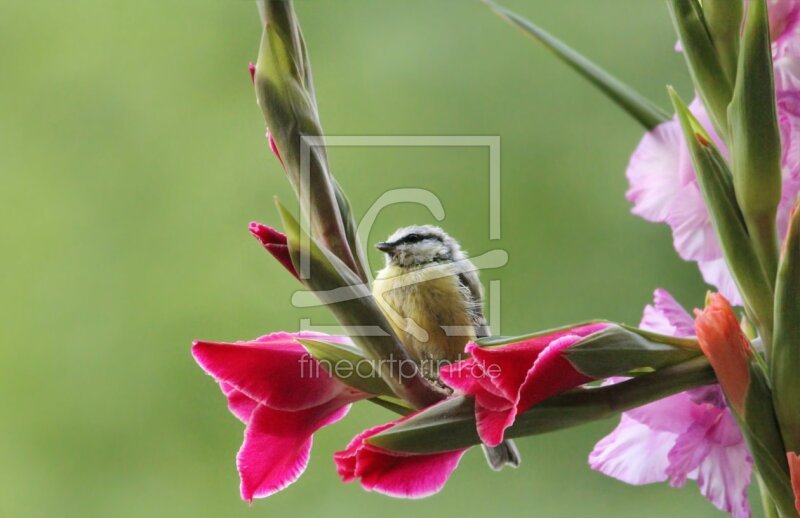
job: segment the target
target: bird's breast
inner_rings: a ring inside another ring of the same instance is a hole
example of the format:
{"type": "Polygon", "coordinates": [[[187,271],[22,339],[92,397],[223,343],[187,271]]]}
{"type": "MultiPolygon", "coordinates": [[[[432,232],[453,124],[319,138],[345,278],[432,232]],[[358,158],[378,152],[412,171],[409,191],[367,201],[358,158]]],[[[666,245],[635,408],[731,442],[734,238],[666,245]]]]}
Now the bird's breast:
{"type": "Polygon", "coordinates": [[[438,265],[414,270],[390,266],[379,272],[373,286],[373,294],[377,302],[408,350],[419,360],[455,360],[460,357],[467,342],[474,338],[474,324],[468,310],[471,302],[468,294],[449,265],[438,265]]]}

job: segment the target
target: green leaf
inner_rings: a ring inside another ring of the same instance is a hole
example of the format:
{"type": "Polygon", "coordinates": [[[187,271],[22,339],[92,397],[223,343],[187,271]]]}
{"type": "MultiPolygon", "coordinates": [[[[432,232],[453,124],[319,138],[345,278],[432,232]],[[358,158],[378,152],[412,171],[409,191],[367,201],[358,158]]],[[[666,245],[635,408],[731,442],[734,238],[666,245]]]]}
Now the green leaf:
{"type": "Polygon", "coordinates": [[[778,257],[778,245],[776,223],[777,208],[781,198],[781,146],[776,107],[768,16],[765,0],[750,0],[739,58],[737,80],[728,112],[730,128],[730,143],[735,191],[748,230],[770,286],[774,286],[778,257]]]}
{"type": "Polygon", "coordinates": [[[286,233],[291,258],[297,268],[304,259],[308,261],[311,274],[305,283],[346,329],[353,340],[367,358],[375,363],[382,378],[395,394],[419,409],[439,401],[442,397],[420,374],[418,370],[409,371],[409,365],[415,365],[406,353],[385,317],[375,302],[367,285],[363,282],[331,252],[319,246],[314,239],[305,234],[296,220],[280,203],[276,201],[286,233]]]}
{"type": "Polygon", "coordinates": [[[659,124],[669,120],[669,115],[649,100],[576,51],[534,24],[509,10],[489,0],[483,1],[499,16],[531,37],[561,60],[580,74],[646,128],[650,130],[659,124]]]}
{"type": "Polygon", "coordinates": [[[292,2],[283,0],[258,0],[265,22],[255,74],[255,87],[257,99],[286,169],[288,177],[298,197],[302,213],[311,224],[312,235],[353,271],[363,273],[354,258],[345,229],[350,223],[343,220],[332,176],[329,170],[326,151],[321,141],[323,133],[319,118],[307,50],[292,2]]]}
{"type": "Polygon", "coordinates": [[[773,391],[773,400],[787,450],[800,453],[800,209],[796,208],[792,215],[778,272],[775,297],[775,322],[772,354],[769,359],[773,391]]]}
{"type": "MultiPolygon", "coordinates": [[[[506,431],[505,438],[514,438],[551,432],[611,417],[619,413],[695,387],[715,382],[713,371],[704,357],[699,357],[684,363],[672,366],[614,385],[576,390],[553,397],[520,414],[513,425],[506,431]]],[[[473,399],[464,397],[455,397],[419,413],[399,424],[369,439],[369,443],[386,449],[420,454],[454,450],[480,444],[476,429],[473,399]]]]}
{"type": "Polygon", "coordinates": [[[649,340],[640,335],[618,326],[611,326],[606,329],[588,336],[573,346],[565,350],[564,355],[576,369],[593,378],[602,379],[640,369],[651,369],[655,370],[686,361],[703,354],[698,347],[693,350],[673,346],[649,340]]]}
{"type": "Polygon", "coordinates": [[[368,360],[355,348],[351,346],[318,340],[304,339],[297,339],[329,374],[345,384],[362,392],[379,396],[390,396],[394,394],[391,389],[375,370],[373,362],[368,360]]]}
{"type": "Polygon", "coordinates": [[[727,142],[728,138],[727,108],[733,93],[733,87],[720,60],[698,0],[667,0],[675,29],[683,46],[683,53],[696,89],[709,113],[712,122],[719,135],[727,142]]]}
{"type": "Polygon", "coordinates": [[[742,215],[737,203],[730,170],[706,131],[693,116],[675,91],[670,88],[669,92],[679,118],[706,206],[727,263],[748,309],[766,347],[771,343],[773,305],[773,294],[757,256],[750,238],[742,215]]]}

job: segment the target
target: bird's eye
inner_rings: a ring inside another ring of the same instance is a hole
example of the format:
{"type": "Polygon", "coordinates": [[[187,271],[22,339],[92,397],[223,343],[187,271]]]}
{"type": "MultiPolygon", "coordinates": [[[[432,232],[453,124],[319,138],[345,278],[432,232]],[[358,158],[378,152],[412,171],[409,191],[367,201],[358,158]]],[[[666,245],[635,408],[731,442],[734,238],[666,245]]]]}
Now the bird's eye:
{"type": "Polygon", "coordinates": [[[411,233],[413,234],[408,234],[403,240],[404,242],[411,243],[416,243],[421,241],[425,238],[419,234],[411,233]]]}

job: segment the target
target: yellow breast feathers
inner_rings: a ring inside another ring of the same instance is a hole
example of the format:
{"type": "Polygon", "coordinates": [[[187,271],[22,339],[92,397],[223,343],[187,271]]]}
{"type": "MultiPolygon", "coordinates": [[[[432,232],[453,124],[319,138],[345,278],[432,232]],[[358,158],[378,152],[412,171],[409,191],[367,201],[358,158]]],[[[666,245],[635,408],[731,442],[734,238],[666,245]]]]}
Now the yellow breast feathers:
{"type": "Polygon", "coordinates": [[[475,338],[474,324],[471,309],[474,304],[469,290],[458,281],[458,270],[451,264],[437,264],[415,268],[404,268],[394,265],[388,266],[379,272],[373,286],[373,296],[406,348],[418,362],[446,360],[455,361],[460,357],[467,342],[475,338]]]}

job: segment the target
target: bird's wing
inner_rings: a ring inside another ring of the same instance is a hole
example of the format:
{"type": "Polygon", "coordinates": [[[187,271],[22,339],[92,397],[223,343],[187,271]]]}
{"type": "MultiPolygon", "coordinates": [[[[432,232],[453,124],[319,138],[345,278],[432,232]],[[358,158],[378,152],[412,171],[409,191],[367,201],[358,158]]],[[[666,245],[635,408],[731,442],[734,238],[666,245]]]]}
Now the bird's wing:
{"type": "Polygon", "coordinates": [[[491,333],[483,312],[483,291],[476,269],[469,271],[463,271],[459,273],[457,278],[460,285],[465,288],[470,299],[468,307],[474,327],[476,338],[489,337],[491,333]]]}

